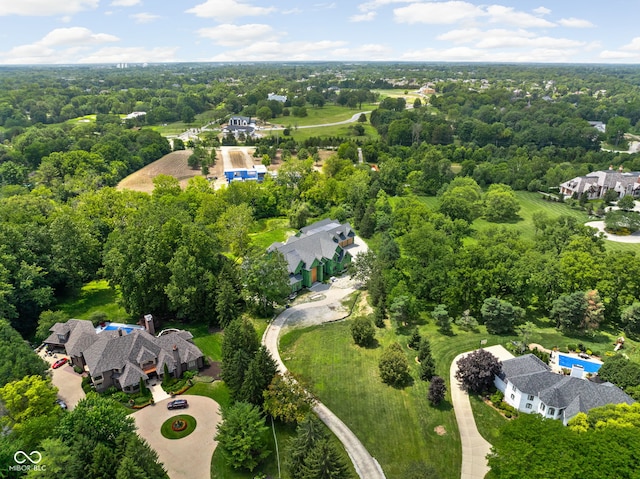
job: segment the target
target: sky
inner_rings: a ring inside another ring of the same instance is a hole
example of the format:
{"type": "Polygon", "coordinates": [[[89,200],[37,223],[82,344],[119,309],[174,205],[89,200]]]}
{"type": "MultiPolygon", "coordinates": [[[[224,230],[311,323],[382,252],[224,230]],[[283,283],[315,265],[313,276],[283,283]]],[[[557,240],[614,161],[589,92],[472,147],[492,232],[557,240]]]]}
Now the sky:
{"type": "Polygon", "coordinates": [[[636,0],[498,0],[494,4],[472,0],[368,0],[309,2],[282,0],[0,0],[0,64],[46,64],[293,61],[541,62],[546,63],[640,63],[640,30],[637,26],[640,10],[640,2],[636,0]]]}

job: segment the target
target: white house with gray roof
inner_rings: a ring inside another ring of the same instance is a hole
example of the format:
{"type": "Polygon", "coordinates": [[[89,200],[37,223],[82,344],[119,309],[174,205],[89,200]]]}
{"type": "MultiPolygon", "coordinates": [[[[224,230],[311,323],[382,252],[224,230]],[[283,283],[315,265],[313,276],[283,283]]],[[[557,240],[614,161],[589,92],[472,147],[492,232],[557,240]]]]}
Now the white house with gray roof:
{"type": "Polygon", "coordinates": [[[579,196],[586,192],[588,199],[602,199],[607,191],[612,190],[616,192],[619,199],[629,194],[635,197],[640,196],[640,172],[623,172],[621,168],[617,171],[612,168],[606,171],[598,171],[592,172],[584,176],[574,178],[565,182],[560,185],[560,193],[566,197],[579,196]]]}
{"type": "Polygon", "coordinates": [[[559,419],[566,425],[568,421],[580,412],[586,413],[591,409],[611,404],[625,403],[630,404],[635,402],[632,398],[611,383],[596,383],[585,379],[553,373],[548,365],[532,354],[522,356],[503,361],[501,373],[495,377],[494,382],[496,386],[504,395],[504,401],[521,412],[528,413],[537,413],[546,418],[559,419]]]}

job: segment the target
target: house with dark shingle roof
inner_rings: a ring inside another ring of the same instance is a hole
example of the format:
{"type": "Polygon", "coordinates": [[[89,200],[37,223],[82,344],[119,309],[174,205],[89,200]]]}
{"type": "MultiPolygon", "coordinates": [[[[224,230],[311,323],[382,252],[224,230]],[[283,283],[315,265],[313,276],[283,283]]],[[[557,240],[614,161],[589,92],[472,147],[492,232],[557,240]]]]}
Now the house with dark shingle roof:
{"type": "Polygon", "coordinates": [[[44,341],[49,347],[63,349],[71,359],[72,364],[88,370],[96,390],[101,391],[113,386],[126,392],[135,392],[139,390],[140,379],[146,381],[153,377],[162,378],[165,372],[165,366],[170,375],[177,378],[187,370],[196,370],[204,367],[204,357],[199,348],[192,343],[193,336],[188,331],[171,331],[158,337],[154,336],[145,330],[135,329],[128,334],[122,330],[97,332],[90,321],[72,319],[64,323],[57,323],[51,328],[52,334],[44,341]]]}
{"type": "Polygon", "coordinates": [[[576,177],[561,184],[560,187],[560,193],[566,197],[579,196],[586,192],[588,199],[603,199],[608,190],[612,190],[616,192],[618,199],[627,195],[631,195],[636,198],[640,196],[640,172],[623,172],[622,167],[617,171],[613,170],[611,166],[608,171],[596,171],[589,173],[585,176],[576,177]]]}
{"type": "Polygon", "coordinates": [[[352,259],[351,254],[344,249],[354,243],[355,234],[348,222],[343,224],[335,220],[325,219],[303,228],[297,235],[288,239],[286,243],[276,242],[269,246],[268,252],[277,251],[282,253],[287,263],[292,293],[298,291],[304,287],[310,287],[316,282],[321,282],[336,274],[343,272],[352,259]]]}
{"type": "Polygon", "coordinates": [[[559,419],[566,425],[568,421],[580,412],[586,413],[591,409],[611,404],[627,403],[632,405],[635,401],[620,389],[611,383],[597,383],[576,377],[557,374],[551,371],[548,365],[532,354],[518,357],[503,361],[501,373],[495,377],[494,382],[496,386],[504,395],[505,402],[520,411],[526,413],[537,413],[546,418],[559,419]]]}

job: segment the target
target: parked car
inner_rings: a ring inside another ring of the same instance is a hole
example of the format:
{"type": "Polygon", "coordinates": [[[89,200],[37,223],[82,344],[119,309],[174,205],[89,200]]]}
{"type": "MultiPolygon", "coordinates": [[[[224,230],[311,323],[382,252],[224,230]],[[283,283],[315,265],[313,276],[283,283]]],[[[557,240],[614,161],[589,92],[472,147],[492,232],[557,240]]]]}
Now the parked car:
{"type": "Polygon", "coordinates": [[[52,368],[55,369],[56,369],[62,366],[68,362],[68,358],[61,358],[53,363],[52,368]]]}
{"type": "Polygon", "coordinates": [[[188,408],[188,404],[187,400],[183,399],[177,399],[179,400],[174,400],[169,402],[167,405],[167,409],[171,410],[174,409],[181,409],[188,408]]]}
{"type": "Polygon", "coordinates": [[[57,399],[56,402],[60,407],[61,408],[64,410],[68,409],[67,405],[65,401],[61,399],[57,399]]]}

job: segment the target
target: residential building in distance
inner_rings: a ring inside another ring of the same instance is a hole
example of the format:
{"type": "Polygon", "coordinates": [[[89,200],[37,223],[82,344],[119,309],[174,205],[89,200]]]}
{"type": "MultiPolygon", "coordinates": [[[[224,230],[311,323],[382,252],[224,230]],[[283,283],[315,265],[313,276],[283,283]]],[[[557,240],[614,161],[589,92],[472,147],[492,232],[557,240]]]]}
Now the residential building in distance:
{"type": "Polygon", "coordinates": [[[594,408],[612,404],[626,403],[631,404],[636,402],[620,389],[611,383],[597,383],[581,378],[583,371],[579,371],[580,377],[574,374],[568,376],[552,372],[550,367],[533,354],[518,357],[503,361],[501,373],[495,377],[494,384],[504,395],[504,401],[519,411],[526,413],[537,413],[546,418],[562,420],[565,426],[571,418],[581,412],[585,413],[594,408]]]}
{"type": "Polygon", "coordinates": [[[267,100],[269,101],[272,100],[284,103],[287,101],[287,96],[285,95],[280,95],[273,93],[269,93],[268,96],[267,100]]]}
{"type": "Polygon", "coordinates": [[[296,292],[305,287],[311,287],[314,283],[323,281],[344,271],[352,259],[351,254],[344,249],[354,243],[355,234],[348,222],[342,224],[335,220],[325,219],[301,229],[298,235],[289,238],[286,243],[276,242],[269,246],[268,251],[280,251],[287,262],[291,291],[296,292]]]}
{"type": "Polygon", "coordinates": [[[247,137],[251,137],[255,135],[256,125],[255,120],[250,117],[240,116],[235,115],[230,117],[227,125],[223,126],[222,133],[226,135],[230,133],[234,135],[236,138],[242,133],[247,137]]]}
{"type": "Polygon", "coordinates": [[[598,171],[592,172],[587,175],[574,178],[560,185],[560,193],[566,197],[579,196],[586,192],[589,199],[602,199],[608,190],[614,190],[620,198],[627,195],[631,195],[635,197],[640,196],[640,172],[623,172],[621,167],[616,171],[611,167],[606,171],[598,171]]]}
{"type": "Polygon", "coordinates": [[[226,179],[229,184],[235,181],[255,181],[260,182],[264,181],[267,171],[266,166],[262,165],[255,165],[251,168],[232,168],[224,170],[224,174],[226,179]]]}

